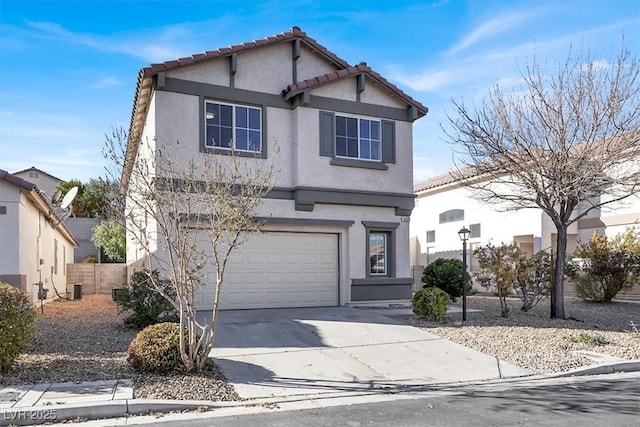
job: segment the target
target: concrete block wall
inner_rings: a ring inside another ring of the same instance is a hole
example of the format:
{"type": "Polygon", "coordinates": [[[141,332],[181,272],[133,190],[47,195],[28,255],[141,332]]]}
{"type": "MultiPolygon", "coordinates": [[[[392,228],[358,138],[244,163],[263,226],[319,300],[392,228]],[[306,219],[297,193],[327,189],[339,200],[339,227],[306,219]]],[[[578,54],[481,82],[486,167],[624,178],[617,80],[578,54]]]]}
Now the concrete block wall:
{"type": "Polygon", "coordinates": [[[67,264],[67,291],[73,291],[73,285],[78,284],[82,284],[82,295],[99,294],[111,294],[113,288],[118,288],[127,283],[127,269],[126,264],[122,263],[104,264],[82,263],[78,264],[67,264]]]}

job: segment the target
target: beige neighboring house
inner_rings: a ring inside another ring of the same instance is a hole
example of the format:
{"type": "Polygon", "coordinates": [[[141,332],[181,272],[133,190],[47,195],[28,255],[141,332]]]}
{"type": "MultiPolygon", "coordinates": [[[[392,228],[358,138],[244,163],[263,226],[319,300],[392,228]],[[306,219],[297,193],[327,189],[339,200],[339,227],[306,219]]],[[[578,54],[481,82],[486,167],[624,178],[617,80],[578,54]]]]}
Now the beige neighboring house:
{"type": "MultiPolygon", "coordinates": [[[[230,139],[237,150],[268,164],[274,159],[274,140],[280,149],[275,187],[262,201],[259,215],[268,218],[263,233],[253,235],[239,249],[228,266],[221,298],[221,309],[334,306],[373,301],[408,300],[412,295],[412,280],[409,259],[409,216],[413,208],[412,122],[427,114],[427,109],[362,62],[353,67],[295,26],[289,31],[262,39],[149,66],[139,71],[129,135],[127,163],[121,184],[129,197],[128,178],[132,162],[140,161],[171,145],[183,160],[228,155],[230,139]],[[153,145],[149,150],[138,150],[142,140],[153,145]]],[[[197,293],[199,309],[212,308],[215,289],[215,271],[209,266],[209,283],[197,293]]],[[[127,242],[127,263],[132,266],[145,257],[130,236],[127,242]]],[[[154,232],[155,224],[146,223],[147,234],[154,232]]]]}
{"type": "Polygon", "coordinates": [[[48,290],[47,299],[55,298],[54,286],[62,296],[66,293],[67,273],[67,263],[73,263],[74,250],[78,243],[56,213],[47,196],[33,183],[0,169],[0,243],[0,281],[7,282],[21,289],[29,294],[34,304],[38,302],[38,283],[42,282],[48,290]]]}
{"type": "Polygon", "coordinates": [[[56,188],[63,180],[60,179],[46,172],[35,167],[30,168],[12,173],[16,176],[36,185],[40,191],[44,192],[50,200],[52,198],[56,188]]]}

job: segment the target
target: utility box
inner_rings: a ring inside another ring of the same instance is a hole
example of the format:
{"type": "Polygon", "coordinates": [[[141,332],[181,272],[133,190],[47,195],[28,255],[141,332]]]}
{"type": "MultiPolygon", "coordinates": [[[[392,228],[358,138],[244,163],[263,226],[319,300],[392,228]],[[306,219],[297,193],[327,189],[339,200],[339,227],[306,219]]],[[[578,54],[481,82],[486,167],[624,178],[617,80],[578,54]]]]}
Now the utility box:
{"type": "Polygon", "coordinates": [[[119,288],[112,288],[112,299],[113,301],[117,301],[119,296],[121,293],[126,291],[126,290],[124,286],[119,288]]]}
{"type": "Polygon", "coordinates": [[[78,283],[72,285],[68,285],[67,292],[67,298],[70,300],[81,300],[82,298],[82,284],[78,283]]]}

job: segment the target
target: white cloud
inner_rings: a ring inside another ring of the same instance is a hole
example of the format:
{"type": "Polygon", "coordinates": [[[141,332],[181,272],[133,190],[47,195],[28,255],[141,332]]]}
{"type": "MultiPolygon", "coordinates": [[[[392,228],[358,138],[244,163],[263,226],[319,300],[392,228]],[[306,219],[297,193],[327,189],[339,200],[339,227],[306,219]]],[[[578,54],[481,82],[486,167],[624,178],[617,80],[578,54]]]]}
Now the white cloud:
{"type": "Polygon", "coordinates": [[[93,89],[94,88],[100,89],[113,87],[122,85],[122,82],[116,78],[111,76],[106,76],[101,79],[92,85],[93,89]]]}
{"type": "Polygon", "coordinates": [[[84,181],[101,174],[104,161],[101,152],[101,144],[104,138],[102,132],[94,129],[85,121],[73,115],[67,115],[25,110],[7,111],[1,111],[3,125],[0,129],[0,151],[2,155],[0,167],[10,171],[20,170],[35,166],[63,179],[78,178],[84,181]],[[2,159],[10,159],[7,163],[2,159]]]}
{"type": "Polygon", "coordinates": [[[32,31],[32,36],[62,41],[85,46],[98,51],[122,54],[142,59],[146,62],[153,63],[181,57],[191,54],[195,51],[193,46],[198,44],[197,33],[199,24],[194,24],[193,29],[186,25],[176,25],[155,29],[105,35],[101,35],[73,32],[56,23],[27,21],[28,26],[32,31]]]}
{"type": "Polygon", "coordinates": [[[492,36],[520,26],[532,17],[530,13],[514,12],[510,12],[495,17],[481,24],[464,37],[455,45],[450,49],[450,53],[454,53],[467,48],[479,42],[492,36]]]}

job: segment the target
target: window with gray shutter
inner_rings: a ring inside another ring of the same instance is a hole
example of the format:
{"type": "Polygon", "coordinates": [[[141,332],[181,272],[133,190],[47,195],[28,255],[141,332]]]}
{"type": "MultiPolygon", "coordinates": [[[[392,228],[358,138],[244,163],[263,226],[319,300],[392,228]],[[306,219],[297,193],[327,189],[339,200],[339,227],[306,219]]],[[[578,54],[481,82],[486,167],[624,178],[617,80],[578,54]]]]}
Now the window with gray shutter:
{"type": "Polygon", "coordinates": [[[385,163],[396,163],[395,144],[395,123],[390,121],[382,121],[382,161],[385,163]]]}
{"type": "Polygon", "coordinates": [[[481,224],[479,223],[475,224],[471,224],[469,228],[470,230],[470,237],[473,238],[477,238],[481,237],[481,224]]]}
{"type": "Polygon", "coordinates": [[[334,114],[329,112],[321,111],[320,114],[319,133],[320,141],[320,155],[323,156],[333,157],[335,153],[335,121],[334,114]]]}
{"type": "Polygon", "coordinates": [[[426,242],[429,243],[434,243],[435,241],[435,230],[430,230],[426,232],[426,242]]]}
{"type": "MultiPolygon", "coordinates": [[[[340,158],[350,161],[350,159],[367,161],[375,164],[390,163],[396,163],[395,142],[395,122],[383,120],[380,121],[368,118],[361,118],[336,115],[332,112],[320,111],[319,118],[319,151],[321,156],[340,158]]],[[[359,166],[365,166],[361,162],[359,166]]]]}

